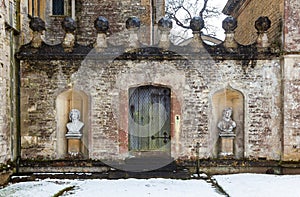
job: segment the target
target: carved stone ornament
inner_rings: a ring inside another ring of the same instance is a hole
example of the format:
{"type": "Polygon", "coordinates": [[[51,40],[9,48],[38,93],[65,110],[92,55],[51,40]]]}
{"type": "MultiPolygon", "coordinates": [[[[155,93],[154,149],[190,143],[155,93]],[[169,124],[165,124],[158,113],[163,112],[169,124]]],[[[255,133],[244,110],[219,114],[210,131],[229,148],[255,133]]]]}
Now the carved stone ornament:
{"type": "Polygon", "coordinates": [[[202,17],[198,16],[194,17],[193,17],[190,22],[190,27],[192,31],[196,33],[196,32],[200,32],[204,27],[204,21],[202,17]]]}
{"type": "Polygon", "coordinates": [[[84,123],[79,120],[80,118],[80,111],[77,109],[72,109],[69,114],[69,118],[71,122],[67,123],[67,127],[68,131],[66,135],[67,138],[78,138],[80,139],[82,135],[81,131],[82,127],[83,129],[84,123]]]}
{"type": "Polygon", "coordinates": [[[233,130],[236,126],[235,120],[234,122],[231,117],[232,115],[232,108],[228,107],[230,108],[225,108],[223,111],[222,119],[223,120],[219,121],[218,125],[217,125],[220,131],[220,136],[226,134],[233,134],[233,130]]]}
{"type": "Polygon", "coordinates": [[[225,31],[227,33],[234,32],[234,31],[237,27],[237,21],[234,17],[230,16],[229,16],[225,18],[222,23],[222,27],[225,31]]]}
{"type": "Polygon", "coordinates": [[[77,26],[77,25],[74,19],[70,17],[65,17],[61,24],[63,29],[64,29],[66,33],[72,33],[76,30],[77,26]]]}
{"type": "Polygon", "coordinates": [[[217,125],[220,131],[219,135],[220,137],[221,149],[220,156],[223,157],[230,157],[234,155],[234,141],[233,141],[236,135],[235,134],[233,131],[233,130],[236,126],[236,122],[231,119],[232,113],[232,108],[229,107],[224,109],[223,112],[222,120],[217,125]]]}
{"type": "Polygon", "coordinates": [[[98,34],[99,33],[107,33],[107,32],[109,28],[109,21],[104,17],[103,16],[99,16],[99,18],[98,16],[94,22],[94,26],[96,29],[98,34]]]}
{"type": "Polygon", "coordinates": [[[140,27],[140,23],[141,23],[139,18],[135,17],[129,17],[126,21],[126,28],[129,30],[138,30],[140,27]]]}

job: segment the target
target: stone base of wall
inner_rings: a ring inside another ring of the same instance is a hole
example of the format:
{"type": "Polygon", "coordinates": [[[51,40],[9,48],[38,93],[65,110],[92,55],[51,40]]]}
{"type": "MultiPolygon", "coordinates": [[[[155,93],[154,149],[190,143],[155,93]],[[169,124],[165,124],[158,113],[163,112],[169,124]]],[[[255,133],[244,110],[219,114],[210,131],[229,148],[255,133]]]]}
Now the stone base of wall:
{"type": "Polygon", "coordinates": [[[6,172],[1,172],[0,175],[0,186],[4,186],[5,185],[9,182],[10,178],[13,173],[12,171],[4,171],[6,172]]]}
{"type": "MultiPolygon", "coordinates": [[[[197,160],[177,160],[162,168],[147,172],[140,172],[136,173],[146,174],[150,178],[157,177],[160,173],[164,178],[169,173],[169,178],[176,176],[183,176],[182,172],[187,172],[190,176],[198,172],[202,172],[213,175],[218,174],[247,173],[276,174],[300,174],[300,162],[287,162],[279,161],[257,160],[247,160],[225,159],[200,159],[198,163],[197,160]],[[165,174],[161,172],[166,172],[165,174]]],[[[87,160],[67,161],[69,160],[45,161],[33,161],[31,160],[22,162],[19,170],[20,174],[34,174],[36,175],[40,173],[47,176],[51,176],[53,178],[63,178],[72,172],[71,176],[75,177],[76,176],[82,178],[113,178],[115,172],[119,172],[120,178],[128,178],[135,177],[135,172],[127,172],[113,168],[100,161],[87,160]],[[64,177],[55,177],[60,173],[64,177]]]]}

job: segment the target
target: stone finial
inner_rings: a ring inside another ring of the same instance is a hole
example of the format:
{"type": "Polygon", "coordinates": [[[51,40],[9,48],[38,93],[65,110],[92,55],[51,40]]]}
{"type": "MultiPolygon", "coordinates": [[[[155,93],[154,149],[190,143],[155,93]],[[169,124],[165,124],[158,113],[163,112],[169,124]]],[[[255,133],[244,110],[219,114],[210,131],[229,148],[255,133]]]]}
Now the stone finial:
{"type": "Polygon", "coordinates": [[[70,17],[65,17],[61,24],[63,29],[64,29],[66,33],[62,44],[64,48],[65,52],[72,52],[75,44],[75,37],[74,33],[77,27],[76,23],[74,19],[70,17]]]}
{"type": "Polygon", "coordinates": [[[74,19],[70,17],[65,17],[63,21],[62,22],[62,27],[65,31],[67,33],[72,33],[76,30],[77,26],[77,25],[74,19]]]}
{"type": "Polygon", "coordinates": [[[193,39],[191,43],[189,44],[194,52],[200,52],[203,47],[202,42],[201,35],[201,31],[204,27],[204,21],[202,17],[196,16],[198,17],[193,17],[190,22],[190,27],[193,32],[193,39]]]}
{"type": "Polygon", "coordinates": [[[94,26],[96,29],[98,33],[104,33],[106,34],[109,28],[109,21],[104,17],[103,16],[99,16],[99,18],[98,16],[94,22],[94,26]]]}
{"type": "Polygon", "coordinates": [[[45,26],[45,22],[40,18],[38,17],[34,17],[30,20],[29,27],[32,29],[33,33],[33,37],[31,42],[31,46],[35,48],[39,48],[40,47],[42,43],[42,39],[41,37],[44,30],[46,30],[45,26]]]}
{"type": "Polygon", "coordinates": [[[129,30],[138,30],[140,27],[140,19],[136,17],[132,16],[134,17],[129,17],[126,21],[126,28],[129,30]]]}
{"type": "Polygon", "coordinates": [[[271,22],[267,16],[262,16],[258,18],[255,22],[255,27],[258,31],[259,32],[266,32],[271,26],[271,22]]]}
{"type": "Polygon", "coordinates": [[[222,24],[222,28],[226,31],[224,32],[227,33],[234,32],[234,31],[237,27],[237,21],[234,17],[230,16],[228,17],[227,17],[223,20],[222,24]]]}
{"type": "Polygon", "coordinates": [[[202,17],[198,16],[194,17],[193,17],[190,22],[190,28],[192,29],[193,33],[196,32],[194,33],[199,33],[204,27],[204,19],[203,21],[202,17]]]}
{"type": "Polygon", "coordinates": [[[225,31],[225,39],[223,45],[228,49],[233,49],[237,48],[238,45],[234,38],[234,32],[237,27],[237,21],[234,17],[228,16],[230,17],[225,18],[222,23],[222,27],[225,31]]]}
{"type": "Polygon", "coordinates": [[[32,30],[37,32],[41,32],[45,30],[46,30],[45,27],[45,23],[41,18],[37,17],[33,17],[30,21],[29,26],[32,30]]]}
{"type": "Polygon", "coordinates": [[[94,22],[94,27],[96,28],[97,32],[97,38],[96,42],[94,46],[98,52],[100,52],[107,48],[107,43],[106,34],[109,28],[109,22],[105,17],[101,16],[98,16],[94,22]]]}
{"type": "Polygon", "coordinates": [[[139,48],[140,45],[138,37],[137,31],[140,27],[140,19],[136,17],[129,17],[126,21],[126,27],[129,31],[128,48],[127,50],[130,50],[135,48],[139,48]]]}
{"type": "Polygon", "coordinates": [[[158,27],[161,32],[161,37],[159,43],[159,47],[164,48],[169,48],[170,45],[170,41],[168,37],[171,29],[172,29],[173,25],[173,24],[171,19],[167,17],[165,17],[161,18],[158,22],[158,27]]]}
{"type": "Polygon", "coordinates": [[[267,32],[268,30],[271,26],[271,22],[268,17],[264,16],[260,16],[255,22],[255,27],[257,30],[258,31],[257,46],[259,50],[263,50],[269,47],[270,46],[268,37],[267,32]]]}

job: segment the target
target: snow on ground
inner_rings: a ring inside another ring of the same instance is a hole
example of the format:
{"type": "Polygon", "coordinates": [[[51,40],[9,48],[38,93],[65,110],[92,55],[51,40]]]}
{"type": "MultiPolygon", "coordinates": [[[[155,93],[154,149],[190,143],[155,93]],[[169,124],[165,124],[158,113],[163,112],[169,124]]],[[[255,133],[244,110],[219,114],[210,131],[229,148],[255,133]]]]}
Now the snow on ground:
{"type": "Polygon", "coordinates": [[[264,197],[268,196],[277,197],[287,196],[292,197],[300,197],[300,175],[286,175],[282,176],[274,175],[252,174],[235,174],[233,175],[222,175],[214,176],[218,183],[225,191],[229,196],[234,197],[254,197],[252,196],[259,197],[264,197]]]}
{"type": "MultiPolygon", "coordinates": [[[[102,196],[116,197],[146,197],[150,196],[154,197],[158,197],[162,196],[167,197],[214,197],[221,196],[212,185],[204,180],[186,180],[164,179],[130,179],[108,180],[104,179],[72,180],[44,179],[46,180],[41,180],[12,184],[0,190],[0,197],[33,197],[38,196],[49,197],[68,187],[74,187],[73,189],[62,195],[65,196],[88,197],[102,196]]],[[[263,197],[267,196],[278,197],[284,196],[295,197],[300,197],[300,175],[288,175],[282,176],[258,174],[235,174],[233,175],[217,175],[212,177],[214,178],[230,197],[254,197],[263,197]]]]}
{"type": "Polygon", "coordinates": [[[61,180],[47,179],[34,182],[19,183],[10,185],[0,191],[0,197],[17,197],[52,196],[64,188],[72,186],[75,186],[74,190],[70,191],[63,196],[90,197],[100,196],[119,197],[147,197],[151,196],[178,197],[197,197],[201,196],[214,197],[220,196],[210,184],[203,180],[186,180],[164,179],[137,179],[101,180],[61,180]]]}

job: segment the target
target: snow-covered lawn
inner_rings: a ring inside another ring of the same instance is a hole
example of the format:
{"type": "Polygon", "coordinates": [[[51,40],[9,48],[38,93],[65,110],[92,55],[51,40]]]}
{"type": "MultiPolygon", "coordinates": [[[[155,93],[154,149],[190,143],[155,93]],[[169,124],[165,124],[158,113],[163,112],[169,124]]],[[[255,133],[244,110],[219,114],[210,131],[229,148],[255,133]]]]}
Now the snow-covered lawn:
{"type": "MultiPolygon", "coordinates": [[[[164,179],[130,179],[108,180],[104,179],[92,180],[69,180],[48,179],[29,182],[23,182],[10,185],[0,190],[0,197],[19,197],[52,196],[65,188],[72,187],[70,191],[64,193],[63,196],[89,197],[101,196],[116,197],[144,197],[148,196],[181,197],[211,197],[222,196],[212,185],[204,180],[186,180],[164,179]]],[[[293,197],[300,196],[300,175],[287,175],[283,176],[256,174],[235,174],[233,175],[218,175],[213,177],[229,196],[234,197],[245,197],[249,196],[262,197],[268,196],[277,197],[286,196],[293,197]]]]}
{"type": "Polygon", "coordinates": [[[110,197],[147,197],[151,196],[178,197],[196,197],[203,196],[214,197],[221,196],[220,194],[216,193],[214,188],[204,180],[185,180],[163,179],[131,179],[109,180],[61,180],[48,179],[35,182],[28,182],[13,184],[1,190],[0,191],[0,197],[33,197],[38,196],[45,197],[49,196],[50,197],[57,193],[64,188],[75,186],[74,189],[63,195],[65,196],[88,197],[95,197],[99,196],[110,197]]]}
{"type": "Polygon", "coordinates": [[[235,174],[233,175],[222,175],[214,176],[218,183],[226,192],[228,194],[232,197],[265,197],[269,196],[274,197],[286,197],[284,196],[293,197],[300,197],[300,175],[290,175],[278,176],[274,175],[252,174],[235,174]]]}

